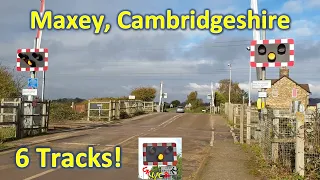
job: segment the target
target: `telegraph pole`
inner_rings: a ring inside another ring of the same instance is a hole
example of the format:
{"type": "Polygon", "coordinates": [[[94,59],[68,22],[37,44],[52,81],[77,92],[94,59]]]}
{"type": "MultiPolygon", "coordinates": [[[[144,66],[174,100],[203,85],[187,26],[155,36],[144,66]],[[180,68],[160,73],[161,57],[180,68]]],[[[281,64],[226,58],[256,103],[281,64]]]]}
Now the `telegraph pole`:
{"type": "Polygon", "coordinates": [[[160,84],[160,92],[159,105],[159,111],[162,112],[162,103],[163,89],[163,81],[161,81],[160,84]]]}
{"type": "Polygon", "coordinates": [[[215,109],[214,98],[213,86],[213,82],[211,82],[211,105],[213,109],[213,113],[215,113],[215,109]]]}
{"type": "MultiPolygon", "coordinates": [[[[42,30],[40,29],[38,29],[36,37],[36,46],[37,46],[36,48],[40,49],[42,36],[42,30]]],[[[45,85],[45,71],[43,71],[42,74],[42,82],[41,97],[42,101],[44,101],[45,85]]],[[[42,17],[45,10],[45,0],[40,0],[40,13],[41,17],[42,17]]]]}
{"type": "MultiPolygon", "coordinates": [[[[261,78],[262,80],[266,80],[266,69],[267,68],[263,67],[261,69],[261,78]]],[[[266,30],[262,30],[262,35],[261,33],[262,37],[261,39],[264,40],[266,39],[266,30]]],[[[262,106],[264,103],[264,107],[266,104],[266,99],[264,96],[261,100],[262,106]]],[[[261,92],[265,92],[267,90],[265,89],[261,89],[261,92]]]]}
{"type": "Polygon", "coordinates": [[[229,106],[231,102],[231,98],[230,100],[231,96],[231,87],[232,83],[230,82],[232,82],[231,69],[231,64],[228,64],[229,68],[229,75],[230,73],[229,82],[229,106]]]}

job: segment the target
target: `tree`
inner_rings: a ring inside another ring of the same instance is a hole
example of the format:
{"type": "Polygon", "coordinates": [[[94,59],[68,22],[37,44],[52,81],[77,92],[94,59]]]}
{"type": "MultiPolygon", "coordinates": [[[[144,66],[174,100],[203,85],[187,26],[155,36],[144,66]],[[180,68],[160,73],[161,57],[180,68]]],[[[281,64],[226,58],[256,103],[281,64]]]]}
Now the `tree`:
{"type": "Polygon", "coordinates": [[[198,93],[197,95],[197,91],[194,91],[190,93],[187,97],[187,103],[191,103],[195,101],[196,101],[198,93]]]}
{"type": "Polygon", "coordinates": [[[22,87],[21,79],[15,78],[12,72],[10,72],[9,68],[2,66],[0,66],[0,99],[3,98],[19,97],[20,95],[20,90],[22,87]]]}
{"type": "Polygon", "coordinates": [[[137,88],[136,88],[131,91],[131,95],[134,95],[137,100],[148,101],[153,101],[156,96],[156,94],[157,90],[155,88],[151,87],[139,87],[137,88]]]}
{"type": "Polygon", "coordinates": [[[215,96],[214,101],[215,106],[220,106],[220,104],[222,104],[226,102],[227,100],[224,95],[219,92],[215,92],[215,96]]]}
{"type": "Polygon", "coordinates": [[[194,91],[190,93],[187,97],[187,101],[188,105],[190,102],[191,106],[191,109],[196,109],[202,106],[203,104],[203,103],[202,99],[198,99],[197,97],[198,95],[197,91],[194,91]]]}
{"type": "Polygon", "coordinates": [[[175,100],[170,103],[175,107],[179,106],[181,103],[179,100],[175,100]]]}
{"type": "MultiPolygon", "coordinates": [[[[237,82],[231,82],[231,98],[230,96],[231,103],[242,103],[243,101],[243,96],[245,99],[245,103],[249,102],[248,101],[248,94],[244,90],[239,87],[239,83],[237,82]]],[[[228,79],[224,79],[219,81],[219,86],[218,91],[228,102],[229,96],[229,86],[230,80],[228,79]]]]}

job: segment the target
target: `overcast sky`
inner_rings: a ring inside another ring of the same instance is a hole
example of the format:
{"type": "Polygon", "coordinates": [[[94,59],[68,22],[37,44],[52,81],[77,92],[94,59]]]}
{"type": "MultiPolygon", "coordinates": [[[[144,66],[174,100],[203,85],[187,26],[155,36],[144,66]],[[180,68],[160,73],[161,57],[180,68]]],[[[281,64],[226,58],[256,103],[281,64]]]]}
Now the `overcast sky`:
{"type": "MultiPolygon", "coordinates": [[[[161,80],[164,80],[164,92],[168,92],[168,101],[175,99],[184,100],[190,91],[197,90],[201,98],[205,98],[210,89],[210,82],[217,83],[220,79],[229,78],[228,63],[233,63],[232,76],[234,80],[241,83],[241,87],[247,89],[249,74],[249,53],[246,49],[252,38],[252,31],[226,31],[218,35],[211,35],[208,30],[202,31],[123,31],[118,29],[115,23],[117,15],[121,10],[128,9],[135,13],[144,14],[148,13],[163,14],[168,7],[178,14],[188,13],[192,7],[200,13],[207,8],[211,9],[212,13],[235,14],[245,13],[250,6],[250,0],[204,0],[200,1],[182,0],[171,1],[167,0],[158,1],[136,0],[93,0],[89,1],[81,0],[75,0],[69,3],[64,0],[55,0],[47,2],[45,9],[64,14],[105,14],[112,27],[111,31],[107,34],[94,35],[93,30],[85,31],[43,31],[42,47],[49,48],[49,71],[47,72],[46,97],[51,98],[76,97],[85,98],[129,95],[131,88],[139,86],[153,86],[158,88],[161,80]]],[[[320,68],[319,61],[320,17],[317,11],[320,7],[320,0],[292,0],[288,1],[270,0],[259,1],[259,9],[266,8],[269,12],[282,13],[288,13],[292,19],[292,29],[284,32],[277,30],[267,32],[267,39],[291,37],[295,39],[296,57],[296,66],[290,69],[290,76],[300,83],[309,83],[314,97],[320,97],[320,81],[318,73],[320,68]]],[[[0,13],[1,32],[0,37],[0,63],[14,68],[16,62],[16,48],[32,48],[36,31],[29,28],[29,12],[33,9],[39,9],[39,0],[22,1],[18,3],[15,1],[1,0],[0,13]]],[[[267,78],[275,78],[279,74],[277,68],[268,68],[267,73],[267,78]]],[[[30,73],[22,72],[17,74],[25,77],[25,82],[30,73]]],[[[253,81],[255,79],[255,68],[252,72],[253,81]]]]}

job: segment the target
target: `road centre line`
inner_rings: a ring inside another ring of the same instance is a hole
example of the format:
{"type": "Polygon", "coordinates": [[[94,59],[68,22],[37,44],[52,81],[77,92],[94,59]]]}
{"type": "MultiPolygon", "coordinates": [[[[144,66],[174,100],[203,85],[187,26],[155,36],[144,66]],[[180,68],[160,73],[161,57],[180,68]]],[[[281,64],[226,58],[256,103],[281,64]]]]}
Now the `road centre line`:
{"type": "MultiPolygon", "coordinates": [[[[59,167],[42,172],[33,176],[29,177],[23,180],[32,180],[39,177],[43,176],[47,174],[55,171],[61,169],[61,166],[59,166],[59,167]]],[[[121,145],[127,142],[136,137],[138,137],[142,135],[147,135],[151,133],[151,132],[149,133],[141,133],[130,137],[124,140],[119,143],[117,143],[117,145],[121,145]]],[[[167,125],[171,123],[175,120],[183,116],[183,114],[181,115],[177,115],[173,117],[166,121],[164,122],[169,122],[165,125],[167,125]]],[[[106,151],[111,149],[115,147],[108,147],[104,149],[101,151],[106,151]]],[[[150,131],[155,131],[158,129],[156,128],[152,128],[150,129],[154,129],[150,131]]],[[[158,126],[159,128],[161,127],[159,126],[158,126]]],[[[163,122],[162,124],[164,124],[163,122]]]]}
{"type": "Polygon", "coordinates": [[[214,119],[212,115],[211,114],[210,119],[212,132],[211,135],[210,145],[212,148],[213,145],[215,132],[214,131],[214,119]]]}

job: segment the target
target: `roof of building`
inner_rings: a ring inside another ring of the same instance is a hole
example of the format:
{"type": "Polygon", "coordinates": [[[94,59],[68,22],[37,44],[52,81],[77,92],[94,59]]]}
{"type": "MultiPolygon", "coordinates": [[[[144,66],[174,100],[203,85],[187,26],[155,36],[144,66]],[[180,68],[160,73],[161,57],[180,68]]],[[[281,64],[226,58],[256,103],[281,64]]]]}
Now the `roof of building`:
{"type": "Polygon", "coordinates": [[[309,93],[311,93],[309,86],[309,84],[300,84],[295,81],[289,77],[285,75],[284,74],[281,78],[277,79],[271,79],[271,84],[273,85],[277,82],[284,77],[286,77],[293,82],[299,86],[303,89],[307,91],[309,93]]]}

